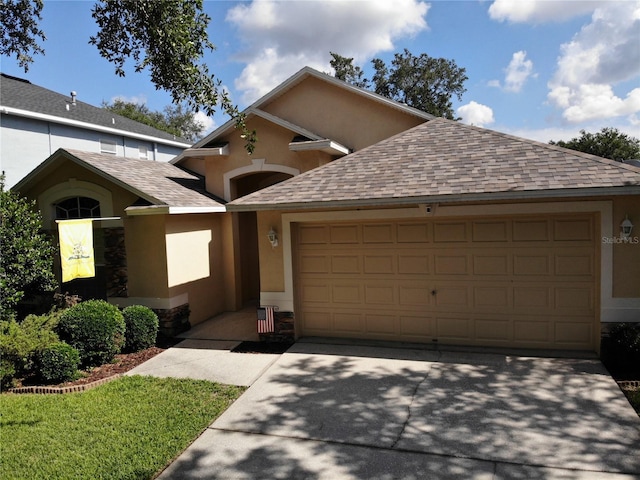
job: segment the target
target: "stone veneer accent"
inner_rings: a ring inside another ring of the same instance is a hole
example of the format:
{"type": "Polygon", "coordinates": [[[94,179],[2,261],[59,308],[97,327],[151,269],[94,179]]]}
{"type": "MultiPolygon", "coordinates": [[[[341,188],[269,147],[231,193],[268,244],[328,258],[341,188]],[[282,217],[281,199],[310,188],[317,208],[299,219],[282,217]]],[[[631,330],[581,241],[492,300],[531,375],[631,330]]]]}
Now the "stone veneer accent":
{"type": "Polygon", "coordinates": [[[128,278],[127,263],[125,243],[125,235],[123,227],[103,228],[105,248],[104,254],[106,274],[106,281],[107,297],[128,297],[128,278]]]}
{"type": "Polygon", "coordinates": [[[169,338],[190,329],[189,317],[190,313],[189,304],[185,304],[169,309],[152,309],[158,317],[159,321],[159,333],[169,338]]]}
{"type": "Polygon", "coordinates": [[[279,311],[274,311],[274,332],[270,333],[258,334],[261,340],[273,342],[295,342],[294,316],[293,312],[279,311]]]}

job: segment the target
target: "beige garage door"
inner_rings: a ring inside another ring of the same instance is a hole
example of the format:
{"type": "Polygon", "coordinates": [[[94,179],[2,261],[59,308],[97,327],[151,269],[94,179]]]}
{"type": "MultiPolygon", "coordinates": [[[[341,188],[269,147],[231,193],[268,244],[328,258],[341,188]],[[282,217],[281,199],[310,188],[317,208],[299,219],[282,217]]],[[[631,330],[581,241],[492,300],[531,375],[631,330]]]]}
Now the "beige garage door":
{"type": "Polygon", "coordinates": [[[449,344],[592,350],[596,348],[597,262],[595,221],[592,215],[572,216],[488,218],[441,221],[437,220],[316,224],[298,224],[295,229],[295,263],[296,317],[302,336],[329,336],[419,342],[437,342],[449,344]]]}

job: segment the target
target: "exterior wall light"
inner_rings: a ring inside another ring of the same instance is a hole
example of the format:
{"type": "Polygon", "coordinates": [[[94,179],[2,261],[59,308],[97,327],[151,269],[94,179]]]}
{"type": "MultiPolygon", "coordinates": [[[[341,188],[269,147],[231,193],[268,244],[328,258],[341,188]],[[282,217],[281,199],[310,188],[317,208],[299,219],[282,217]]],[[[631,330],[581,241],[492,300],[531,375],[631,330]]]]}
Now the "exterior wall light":
{"type": "Polygon", "coordinates": [[[271,228],[267,235],[268,239],[271,244],[272,248],[274,248],[278,246],[278,239],[277,232],[275,231],[273,227],[271,227],[271,228]]]}
{"type": "Polygon", "coordinates": [[[620,224],[621,230],[621,234],[623,238],[629,238],[633,229],[634,226],[628,218],[628,215],[625,215],[625,220],[620,224]]]}

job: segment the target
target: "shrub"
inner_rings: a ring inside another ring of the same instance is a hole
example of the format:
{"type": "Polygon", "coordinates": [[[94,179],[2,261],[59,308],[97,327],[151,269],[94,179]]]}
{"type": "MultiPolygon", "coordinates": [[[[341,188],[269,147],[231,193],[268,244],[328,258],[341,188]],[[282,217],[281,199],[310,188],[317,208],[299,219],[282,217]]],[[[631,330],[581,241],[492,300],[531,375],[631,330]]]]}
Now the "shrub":
{"type": "Polygon", "coordinates": [[[80,354],[82,366],[95,366],[112,361],[115,355],[120,352],[124,344],[125,325],[123,316],[117,307],[103,300],[90,300],[80,303],[63,311],[61,315],[57,330],[61,339],[78,350],[80,354]]]}
{"type": "Polygon", "coordinates": [[[126,327],[125,334],[125,351],[130,352],[134,352],[155,346],[159,324],[158,316],[149,308],[141,305],[134,305],[125,308],[122,312],[125,322],[126,327]]]}
{"type": "Polygon", "coordinates": [[[608,337],[603,341],[602,356],[604,362],[607,367],[618,373],[636,370],[637,371],[640,364],[640,323],[619,323],[611,326],[608,337]]]}
{"type": "Polygon", "coordinates": [[[0,321],[0,353],[1,363],[0,368],[2,376],[0,380],[2,388],[13,387],[16,378],[28,376],[35,373],[34,358],[37,353],[59,340],[58,336],[54,330],[58,317],[54,314],[40,316],[30,315],[25,318],[21,324],[14,320],[0,321]]]}
{"type": "Polygon", "coordinates": [[[80,356],[78,350],[63,342],[58,342],[50,345],[37,353],[36,358],[36,369],[40,378],[46,383],[59,383],[76,379],[78,374],[78,368],[80,364],[80,356]]]}

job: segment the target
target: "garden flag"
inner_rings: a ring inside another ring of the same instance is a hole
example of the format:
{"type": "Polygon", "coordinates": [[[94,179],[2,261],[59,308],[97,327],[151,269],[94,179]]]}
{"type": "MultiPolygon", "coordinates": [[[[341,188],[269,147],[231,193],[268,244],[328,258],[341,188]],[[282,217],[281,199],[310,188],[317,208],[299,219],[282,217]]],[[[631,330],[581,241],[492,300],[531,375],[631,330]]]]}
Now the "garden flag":
{"type": "Polygon", "coordinates": [[[62,282],[67,282],[76,278],[87,278],[95,276],[95,266],[93,244],[92,219],[80,219],[78,220],[68,220],[58,221],[58,225],[60,242],[60,249],[62,272],[62,282]]]}

